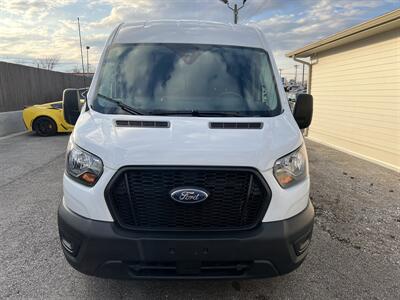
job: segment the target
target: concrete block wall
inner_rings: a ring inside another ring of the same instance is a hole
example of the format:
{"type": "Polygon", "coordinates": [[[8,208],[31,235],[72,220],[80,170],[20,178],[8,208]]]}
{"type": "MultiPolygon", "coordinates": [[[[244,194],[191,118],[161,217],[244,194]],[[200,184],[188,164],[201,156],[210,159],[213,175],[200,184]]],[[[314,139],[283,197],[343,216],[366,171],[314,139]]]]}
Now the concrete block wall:
{"type": "Polygon", "coordinates": [[[25,126],[22,119],[22,111],[11,111],[9,112],[4,112],[0,113],[0,137],[6,136],[12,134],[22,132],[26,130],[25,126]]]}

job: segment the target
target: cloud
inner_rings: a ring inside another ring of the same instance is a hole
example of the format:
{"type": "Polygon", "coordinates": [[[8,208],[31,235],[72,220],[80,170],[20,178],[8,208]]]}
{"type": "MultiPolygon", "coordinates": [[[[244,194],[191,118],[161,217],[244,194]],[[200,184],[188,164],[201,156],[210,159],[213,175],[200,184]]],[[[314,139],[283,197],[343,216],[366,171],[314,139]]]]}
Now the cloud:
{"type": "MultiPolygon", "coordinates": [[[[355,0],[351,1],[343,0],[306,0],[302,2],[306,8],[289,14],[276,14],[273,16],[257,22],[264,32],[270,41],[273,41],[272,46],[278,65],[288,70],[292,70],[293,66],[294,62],[286,58],[284,54],[290,51],[333,34],[366,20],[361,17],[370,13],[371,8],[376,8],[387,5],[392,0],[355,0]]],[[[291,74],[292,71],[287,71],[291,74]]]]}
{"type": "MultiPolygon", "coordinates": [[[[99,57],[106,38],[117,24],[121,22],[155,19],[196,19],[226,22],[233,20],[233,14],[220,0],[94,0],[88,1],[66,0],[4,0],[2,3],[0,25],[0,58],[9,58],[34,59],[42,56],[59,55],[65,64],[59,66],[66,71],[74,63],[79,63],[80,55],[76,16],[80,15],[81,21],[83,45],[90,45],[91,62],[95,62],[99,57]]],[[[284,68],[292,68],[293,62],[284,57],[284,53],[363,21],[375,14],[379,15],[383,11],[392,9],[398,5],[395,0],[298,0],[294,1],[270,0],[248,0],[245,7],[240,11],[239,20],[243,23],[248,22],[257,24],[268,37],[279,65],[284,68]]],[[[230,0],[231,4],[241,4],[243,0],[230,0]]]]}
{"type": "Polygon", "coordinates": [[[31,19],[35,18],[41,20],[47,16],[55,8],[64,6],[76,2],[76,0],[42,0],[38,1],[32,0],[6,0],[2,2],[2,11],[7,14],[15,16],[22,16],[26,19],[31,19]]]}
{"type": "MultiPolygon", "coordinates": [[[[99,21],[92,24],[94,26],[106,26],[115,25],[121,22],[161,19],[191,19],[208,20],[225,22],[233,20],[233,13],[221,2],[217,0],[177,0],[173,1],[155,0],[139,0],[135,1],[113,0],[98,0],[98,3],[107,4],[112,7],[110,14],[99,21]]],[[[247,2],[245,7],[240,12],[240,17],[242,21],[247,20],[261,13],[267,9],[273,9],[284,6],[281,1],[275,0],[253,0],[247,2]]],[[[231,5],[237,4],[240,6],[243,1],[237,0],[230,0],[231,5]]]]}

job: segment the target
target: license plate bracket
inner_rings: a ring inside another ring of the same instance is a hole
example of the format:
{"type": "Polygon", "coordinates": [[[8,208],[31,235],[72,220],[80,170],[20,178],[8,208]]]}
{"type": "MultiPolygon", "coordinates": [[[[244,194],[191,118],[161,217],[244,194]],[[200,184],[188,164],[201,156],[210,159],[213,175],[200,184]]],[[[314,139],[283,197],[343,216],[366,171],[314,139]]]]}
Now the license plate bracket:
{"type": "Polygon", "coordinates": [[[200,273],[201,271],[201,262],[199,261],[185,261],[183,262],[177,262],[177,274],[182,275],[195,275],[200,273]]]}

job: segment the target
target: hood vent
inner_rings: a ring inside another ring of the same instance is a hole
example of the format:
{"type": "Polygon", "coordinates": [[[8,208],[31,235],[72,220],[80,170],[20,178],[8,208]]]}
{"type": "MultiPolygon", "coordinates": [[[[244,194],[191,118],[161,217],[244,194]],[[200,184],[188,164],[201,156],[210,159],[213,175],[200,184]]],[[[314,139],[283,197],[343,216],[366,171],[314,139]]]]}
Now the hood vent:
{"type": "Polygon", "coordinates": [[[136,121],[120,120],[116,120],[115,122],[117,127],[122,127],[151,128],[168,128],[170,127],[170,123],[166,121],[136,121]]]}
{"type": "Polygon", "coordinates": [[[262,129],[263,127],[263,123],[259,122],[210,122],[208,126],[212,129],[262,129]]]}

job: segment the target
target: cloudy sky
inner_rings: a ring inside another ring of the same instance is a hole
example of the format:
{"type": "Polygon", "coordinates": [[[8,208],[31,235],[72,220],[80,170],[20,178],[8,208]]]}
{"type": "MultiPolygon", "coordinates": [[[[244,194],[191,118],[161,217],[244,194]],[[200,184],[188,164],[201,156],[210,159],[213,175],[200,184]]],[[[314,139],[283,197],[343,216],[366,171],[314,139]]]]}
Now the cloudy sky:
{"type": "MultiPolygon", "coordinates": [[[[220,0],[95,0],[88,1],[72,0],[0,0],[0,60],[28,64],[33,64],[39,58],[47,56],[57,56],[60,60],[57,70],[69,71],[79,66],[80,54],[76,17],[80,17],[81,21],[83,45],[90,45],[90,61],[95,66],[107,36],[119,22],[155,19],[196,19],[231,22],[232,14],[220,0]]],[[[293,62],[284,57],[284,53],[331,34],[400,7],[398,0],[248,0],[245,7],[240,12],[240,23],[254,23],[261,27],[268,37],[274,52],[278,65],[289,78],[294,73],[293,62]]],[[[230,0],[231,4],[243,2],[241,0],[230,0]]]]}

